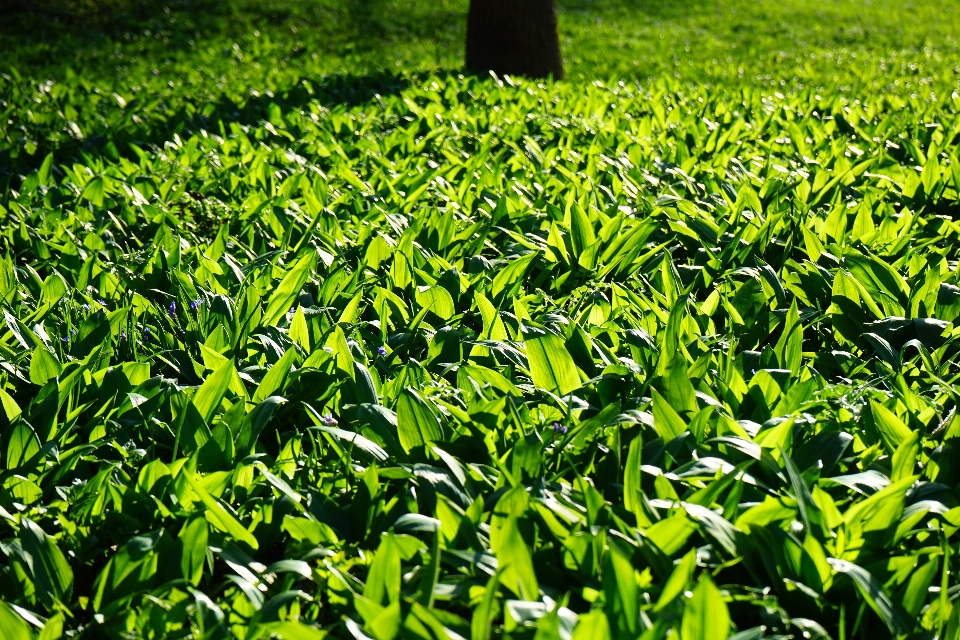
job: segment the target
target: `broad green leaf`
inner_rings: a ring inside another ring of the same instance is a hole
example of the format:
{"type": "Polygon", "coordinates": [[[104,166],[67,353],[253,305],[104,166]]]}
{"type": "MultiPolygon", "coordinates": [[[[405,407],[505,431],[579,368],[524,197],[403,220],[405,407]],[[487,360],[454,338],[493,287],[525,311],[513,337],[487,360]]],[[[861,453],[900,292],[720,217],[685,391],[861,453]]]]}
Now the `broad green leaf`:
{"type": "Polygon", "coordinates": [[[512,261],[499,272],[494,278],[491,284],[490,293],[490,297],[495,301],[504,298],[510,298],[519,290],[522,285],[522,280],[531,265],[537,256],[537,253],[530,253],[512,261]]]}
{"type": "Polygon", "coordinates": [[[581,387],[580,378],[573,360],[564,343],[560,338],[544,330],[527,326],[524,335],[524,342],[534,383],[539,388],[564,396],[581,387]]]}
{"type": "Polygon", "coordinates": [[[268,371],[261,381],[253,395],[252,402],[259,403],[276,392],[283,389],[284,384],[290,372],[290,369],[296,356],[296,348],[290,347],[284,354],[268,371]]]}
{"type": "Polygon", "coordinates": [[[192,400],[193,404],[201,417],[209,424],[215,415],[235,373],[235,369],[232,361],[227,361],[209,376],[198,389],[192,400]]]}
{"type": "Polygon", "coordinates": [[[407,453],[416,447],[431,443],[442,438],[442,433],[437,419],[425,400],[413,389],[406,388],[401,391],[397,405],[397,418],[398,436],[401,444],[407,453]]]}
{"type": "Polygon", "coordinates": [[[371,563],[363,593],[364,597],[378,604],[385,604],[397,602],[400,596],[401,580],[401,555],[394,534],[390,533],[383,536],[371,563]]]}
{"type": "Polygon", "coordinates": [[[34,350],[31,358],[29,374],[31,382],[41,386],[60,375],[62,368],[59,362],[56,358],[47,348],[42,345],[38,345],[34,350]]]}
{"type": "Polygon", "coordinates": [[[611,640],[612,636],[607,618],[601,609],[594,609],[588,613],[580,615],[572,636],[572,640],[611,640]]]}
{"type": "Polygon", "coordinates": [[[8,640],[33,640],[34,637],[29,626],[11,607],[7,602],[0,601],[0,629],[3,629],[4,637],[8,640]]]}
{"type": "Polygon", "coordinates": [[[0,388],[0,404],[3,408],[5,416],[10,423],[14,422],[23,412],[17,403],[7,392],[0,388]]]}
{"type": "Polygon", "coordinates": [[[901,604],[906,615],[911,618],[917,616],[929,597],[929,589],[937,575],[940,564],[936,559],[932,558],[912,572],[906,586],[901,604]]]}
{"type": "Polygon", "coordinates": [[[81,194],[81,197],[88,200],[98,207],[102,207],[104,203],[104,181],[102,177],[98,176],[89,181],[85,186],[81,194]]]}
{"type": "Polygon", "coordinates": [[[206,559],[208,544],[208,528],[206,520],[201,517],[194,517],[184,525],[178,537],[182,546],[181,567],[184,578],[194,586],[198,586],[203,574],[203,570],[206,559]]]}
{"type": "Polygon", "coordinates": [[[322,640],[328,636],[327,632],[299,621],[288,620],[286,621],[269,623],[260,625],[259,629],[269,637],[273,637],[282,640],[322,640]]]}
{"type": "Polygon", "coordinates": [[[245,528],[216,500],[209,494],[190,472],[185,470],[182,475],[207,509],[205,516],[212,524],[235,539],[245,543],[255,550],[259,548],[259,544],[256,538],[245,528]]]}
{"type": "Polygon", "coordinates": [[[659,435],[665,442],[669,442],[687,431],[687,426],[674,409],[655,389],[651,390],[653,398],[653,407],[654,425],[659,435]]]}
{"type": "Polygon", "coordinates": [[[717,588],[708,575],[704,573],[700,577],[691,597],[685,604],[681,624],[680,636],[682,640],[725,640],[729,637],[730,618],[727,606],[717,588]]]}
{"type": "Polygon", "coordinates": [[[444,288],[440,286],[432,286],[425,290],[416,292],[416,298],[417,302],[422,308],[427,309],[444,320],[449,320],[456,314],[456,310],[453,299],[448,291],[444,288]]]}
{"type": "Polygon", "coordinates": [[[682,411],[690,415],[697,412],[696,392],[690,380],[685,360],[679,357],[670,359],[665,374],[661,379],[660,390],[669,403],[678,413],[682,411]]]}
{"type": "Polygon", "coordinates": [[[614,631],[618,636],[635,635],[639,624],[639,606],[640,598],[639,589],[634,574],[634,569],[626,552],[615,542],[611,541],[606,556],[603,572],[603,587],[606,610],[614,631]]]}
{"type": "Polygon", "coordinates": [[[574,254],[578,259],[579,264],[586,269],[592,269],[595,265],[595,252],[596,238],[594,228],[587,215],[579,205],[575,204],[571,209],[571,236],[574,254]]]}
{"type": "Polygon", "coordinates": [[[885,447],[890,454],[894,454],[903,441],[907,439],[911,436],[911,431],[895,414],[881,404],[871,401],[870,406],[873,421],[879,433],[885,447]]]}
{"type": "Polygon", "coordinates": [[[36,524],[29,519],[23,518],[20,540],[24,552],[32,558],[33,579],[39,594],[49,605],[51,598],[64,602],[69,600],[74,582],[74,573],[63,554],[52,537],[48,535],[36,524]]]}
{"type": "Polygon", "coordinates": [[[859,592],[867,603],[878,615],[893,635],[902,635],[908,632],[912,625],[908,616],[901,606],[891,600],[880,583],[867,571],[858,565],[844,560],[830,558],[829,562],[835,571],[846,574],[851,577],[859,592]]]}
{"type": "Polygon", "coordinates": [[[512,515],[506,518],[500,532],[497,544],[493,549],[499,563],[503,569],[502,582],[508,588],[519,598],[523,600],[536,600],[539,596],[539,587],[530,553],[528,548],[519,531],[517,517],[512,515]]]}
{"type": "Polygon", "coordinates": [[[491,636],[493,618],[496,616],[495,600],[503,568],[501,567],[496,570],[487,582],[483,597],[480,602],[474,609],[471,620],[471,640],[489,640],[491,636]]]}
{"type": "Polygon", "coordinates": [[[271,326],[276,325],[290,309],[307,280],[316,260],[316,253],[308,252],[290,267],[277,287],[271,294],[262,321],[263,326],[271,326]]]}
{"type": "Polygon", "coordinates": [[[697,524],[682,511],[660,521],[643,531],[644,536],[654,543],[665,555],[672,556],[684,546],[689,538],[697,530],[697,524]]]}
{"type": "Polygon", "coordinates": [[[794,298],[787,313],[780,338],[777,343],[775,350],[782,367],[789,370],[796,376],[799,372],[802,358],[803,328],[800,320],[796,297],[794,298]]]}
{"type": "Polygon", "coordinates": [[[6,470],[16,470],[33,458],[40,450],[41,444],[34,430],[25,421],[20,421],[14,427],[7,444],[6,459],[6,470]]]}
{"type": "Polygon", "coordinates": [[[642,456],[642,434],[637,434],[630,443],[623,473],[624,481],[624,505],[627,510],[635,513],[641,509],[640,501],[642,496],[641,484],[642,480],[641,472],[642,456]]]}
{"type": "Polygon", "coordinates": [[[675,567],[664,585],[660,595],[653,609],[654,612],[658,612],[675,600],[685,589],[692,577],[694,569],[696,568],[696,551],[692,550],[687,553],[675,567]]]}
{"type": "Polygon", "coordinates": [[[920,435],[916,432],[912,431],[901,441],[893,455],[892,460],[891,481],[895,482],[914,475],[914,469],[916,462],[920,457],[920,435]]]}

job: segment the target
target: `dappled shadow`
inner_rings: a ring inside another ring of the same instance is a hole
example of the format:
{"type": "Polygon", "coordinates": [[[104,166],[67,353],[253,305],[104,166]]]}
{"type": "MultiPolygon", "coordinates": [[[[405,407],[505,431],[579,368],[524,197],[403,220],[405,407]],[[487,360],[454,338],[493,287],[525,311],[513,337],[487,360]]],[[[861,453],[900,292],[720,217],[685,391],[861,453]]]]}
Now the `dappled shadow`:
{"type": "Polygon", "coordinates": [[[163,2],[148,0],[0,0],[0,15],[5,16],[0,22],[0,31],[9,46],[40,40],[67,39],[67,45],[91,44],[91,40],[115,39],[129,40],[134,33],[168,24],[172,15],[188,19],[173,31],[172,35],[191,36],[194,29],[219,30],[226,13],[226,5],[212,0],[170,0],[163,2]]]}
{"type": "Polygon", "coordinates": [[[387,54],[411,41],[442,43],[420,48],[440,68],[440,49],[460,51],[464,0],[440,0],[420,6],[401,0],[41,0],[0,0],[0,55],[7,59],[6,78],[11,95],[0,96],[15,107],[7,130],[15,144],[0,145],[0,177],[27,173],[39,166],[48,153],[54,153],[56,162],[73,160],[80,151],[113,157],[133,154],[128,144],[155,145],[196,130],[218,131],[220,123],[255,124],[266,118],[272,102],[284,109],[301,108],[312,100],[328,106],[360,104],[377,96],[400,92],[415,76],[400,73],[387,54]],[[47,87],[55,83],[88,96],[80,113],[69,115],[58,106],[64,95],[52,96],[47,87]],[[83,133],[69,136],[73,120],[83,133]],[[31,151],[12,147],[30,140],[31,151]],[[126,96],[117,106],[110,94],[126,96]],[[409,4],[408,12],[394,9],[409,4]]]}
{"type": "Polygon", "coordinates": [[[601,17],[607,14],[629,12],[639,13],[651,18],[677,18],[688,17],[693,14],[715,4],[715,0],[635,0],[631,2],[624,2],[612,3],[607,0],[557,0],[558,11],[562,14],[567,13],[586,13],[601,17]]]}
{"type": "MultiPolygon", "coordinates": [[[[167,49],[185,48],[200,42],[247,36],[257,29],[277,35],[299,33],[296,37],[307,39],[315,50],[345,48],[352,51],[375,48],[390,39],[430,37],[464,18],[468,0],[439,0],[429,3],[411,3],[408,11],[401,10],[404,0],[234,0],[0,0],[0,50],[11,51],[38,43],[47,44],[46,52],[70,59],[76,50],[88,52],[111,42],[126,44],[160,39],[167,49]]],[[[48,65],[57,61],[48,58],[36,62],[48,65]]]]}
{"type": "MultiPolygon", "coordinates": [[[[154,117],[148,122],[121,127],[104,127],[100,129],[91,129],[85,138],[51,146],[41,142],[33,156],[19,157],[15,163],[6,155],[6,151],[0,151],[0,178],[4,173],[25,174],[37,168],[49,152],[53,153],[58,163],[77,158],[81,152],[115,158],[121,156],[135,161],[136,156],[130,145],[134,144],[141,148],[160,147],[178,135],[183,138],[200,131],[217,132],[222,124],[229,131],[230,124],[256,125],[270,119],[270,110],[278,106],[283,113],[304,108],[312,102],[331,108],[341,105],[351,107],[375,100],[379,97],[398,94],[411,84],[423,81],[430,75],[442,77],[450,72],[408,73],[378,72],[368,75],[334,74],[315,79],[304,79],[287,90],[271,95],[261,94],[251,95],[242,103],[223,96],[220,100],[190,103],[161,119],[154,117]]],[[[134,110],[138,105],[134,102],[126,106],[134,110]]]]}

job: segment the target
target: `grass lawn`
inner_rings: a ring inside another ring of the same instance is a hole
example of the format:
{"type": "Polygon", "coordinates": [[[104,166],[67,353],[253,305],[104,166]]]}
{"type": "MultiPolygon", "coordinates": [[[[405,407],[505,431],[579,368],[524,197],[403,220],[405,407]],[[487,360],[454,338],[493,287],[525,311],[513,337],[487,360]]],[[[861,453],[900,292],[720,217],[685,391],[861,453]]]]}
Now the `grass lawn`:
{"type": "Polygon", "coordinates": [[[0,459],[0,629],[11,638],[414,638],[647,639],[955,637],[960,631],[959,582],[960,294],[959,3],[830,1],[558,2],[568,80],[558,83],[466,76],[461,72],[466,2],[378,0],[174,0],[168,2],[56,0],[42,11],[18,11],[0,24],[0,459]]]}

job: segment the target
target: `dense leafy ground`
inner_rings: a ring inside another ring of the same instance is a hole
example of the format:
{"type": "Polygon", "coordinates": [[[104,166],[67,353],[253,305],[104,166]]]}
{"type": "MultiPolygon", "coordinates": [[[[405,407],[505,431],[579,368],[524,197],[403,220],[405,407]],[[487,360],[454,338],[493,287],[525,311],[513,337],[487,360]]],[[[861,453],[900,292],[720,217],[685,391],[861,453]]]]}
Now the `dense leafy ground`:
{"type": "Polygon", "coordinates": [[[237,0],[198,10],[185,1],[168,12],[125,6],[118,19],[92,12],[82,28],[21,16],[0,41],[11,66],[0,77],[0,213],[2,224],[0,367],[0,626],[5,638],[350,638],[698,638],[959,636],[960,467],[957,463],[960,312],[957,16],[954,4],[716,2],[696,6],[566,3],[561,18],[572,81],[558,84],[464,77],[441,69],[456,67],[463,4],[381,3],[257,3],[237,0]]]}

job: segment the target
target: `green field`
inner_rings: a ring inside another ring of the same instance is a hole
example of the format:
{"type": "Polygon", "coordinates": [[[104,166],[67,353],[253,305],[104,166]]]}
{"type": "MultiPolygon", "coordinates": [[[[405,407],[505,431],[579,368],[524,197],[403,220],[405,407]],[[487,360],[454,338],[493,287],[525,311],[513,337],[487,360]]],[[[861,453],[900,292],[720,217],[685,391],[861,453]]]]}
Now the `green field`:
{"type": "Polygon", "coordinates": [[[374,638],[561,639],[960,638],[960,414],[960,116],[960,4],[930,0],[618,2],[560,0],[560,30],[569,79],[557,84],[461,73],[466,2],[458,0],[174,0],[170,2],[55,0],[53,8],[0,21],[0,524],[0,637],[20,638],[374,638]]]}

